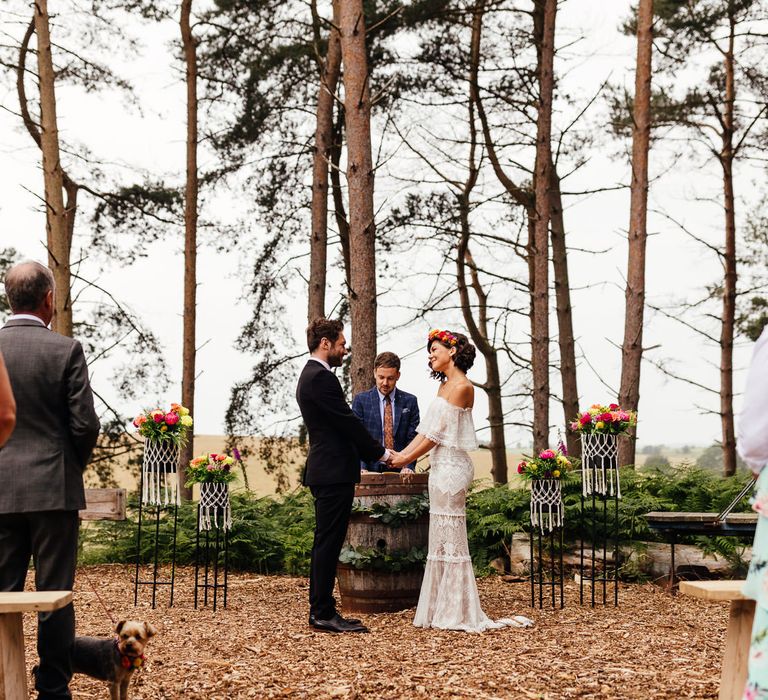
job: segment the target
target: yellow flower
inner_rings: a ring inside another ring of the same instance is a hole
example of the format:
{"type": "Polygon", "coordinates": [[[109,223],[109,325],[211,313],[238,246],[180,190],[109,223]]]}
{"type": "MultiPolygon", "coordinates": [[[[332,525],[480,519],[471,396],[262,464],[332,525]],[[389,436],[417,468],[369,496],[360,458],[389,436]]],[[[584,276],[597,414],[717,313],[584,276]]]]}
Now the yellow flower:
{"type": "Polygon", "coordinates": [[[193,419],[188,415],[182,415],[181,419],[180,417],[180,424],[186,427],[191,427],[193,423],[193,419]]]}
{"type": "Polygon", "coordinates": [[[600,409],[594,407],[589,409],[589,414],[593,416],[601,413],[600,409]]]}
{"type": "Polygon", "coordinates": [[[569,464],[568,459],[563,455],[561,454],[557,456],[556,460],[558,464],[562,466],[566,466],[569,464]]]}
{"type": "Polygon", "coordinates": [[[597,423],[596,421],[595,428],[599,430],[604,428],[605,427],[605,423],[602,421],[598,421],[597,423]]]}
{"type": "Polygon", "coordinates": [[[166,432],[168,430],[168,426],[165,424],[163,424],[160,428],[161,433],[162,432],[166,432]]]}
{"type": "Polygon", "coordinates": [[[181,406],[178,411],[179,415],[183,417],[188,416],[190,412],[188,408],[181,406]]]}
{"type": "Polygon", "coordinates": [[[555,478],[559,478],[561,472],[558,470],[554,470],[552,473],[555,478]]]}

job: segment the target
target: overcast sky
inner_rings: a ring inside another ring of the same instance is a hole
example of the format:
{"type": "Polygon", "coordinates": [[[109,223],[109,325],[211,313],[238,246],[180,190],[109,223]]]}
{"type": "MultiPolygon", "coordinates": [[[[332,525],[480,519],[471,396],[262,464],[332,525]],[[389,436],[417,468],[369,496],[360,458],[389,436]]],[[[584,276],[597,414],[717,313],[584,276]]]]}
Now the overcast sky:
{"type": "MultiPolygon", "coordinates": [[[[103,160],[180,178],[184,168],[184,90],[168,42],[175,37],[175,26],[141,29],[145,55],[120,69],[137,87],[142,99],[142,112],[127,108],[124,100],[110,92],[95,96],[64,89],[58,94],[60,127],[65,136],[84,143],[103,160]]],[[[579,364],[580,392],[584,406],[616,398],[602,382],[618,389],[624,296],[623,271],[626,264],[625,230],[628,222],[629,191],[619,190],[571,200],[565,215],[571,248],[608,251],[597,257],[574,251],[569,257],[573,290],[574,323],[579,347],[589,360],[579,364]]],[[[204,246],[199,255],[200,276],[198,322],[199,343],[196,424],[198,433],[220,433],[231,384],[246,375],[251,361],[233,348],[233,342],[249,311],[240,297],[246,259],[242,251],[227,256],[204,246]]],[[[590,96],[606,78],[632,86],[635,44],[616,30],[631,4],[623,0],[569,0],[558,16],[561,46],[582,32],[586,40],[564,51],[559,63],[569,68],[562,87],[577,95],[590,96]]],[[[179,399],[181,370],[182,238],[153,247],[150,257],[125,270],[112,270],[101,280],[130,304],[163,341],[171,369],[172,388],[163,397],[170,402],[179,399]]],[[[45,229],[38,198],[42,188],[39,154],[13,114],[1,110],[0,123],[0,246],[12,245],[26,257],[44,260],[45,229]]],[[[668,378],[648,364],[643,365],[639,436],[641,444],[708,444],[719,437],[719,418],[698,408],[717,409],[717,396],[668,378]]],[[[658,214],[649,216],[648,302],[662,305],[691,295],[721,275],[715,257],[658,214]]],[[[653,183],[649,207],[665,211],[705,238],[718,242],[722,226],[722,212],[716,204],[699,200],[719,193],[720,177],[716,166],[688,158],[653,183]]],[[[650,355],[706,386],[718,389],[717,348],[707,347],[679,325],[649,312],[644,345],[654,348],[650,355]]],[[[428,326],[401,332],[396,330],[403,313],[391,308],[381,311],[379,347],[407,355],[401,385],[427,403],[437,388],[427,377],[422,342],[428,326]]],[[[622,146],[605,135],[604,145],[591,155],[588,165],[567,181],[567,190],[578,191],[627,182],[628,164],[617,156],[622,146]]],[[[750,200],[763,185],[758,172],[737,171],[736,185],[742,222],[750,200]]],[[[301,346],[306,304],[297,282],[291,317],[297,345],[301,346]]],[[[223,219],[239,207],[237,200],[205,200],[203,212],[223,219]]],[[[736,351],[736,389],[741,392],[744,369],[749,360],[750,343],[740,342],[736,351]]],[[[486,425],[483,395],[478,393],[474,420],[480,428],[486,425]]],[[[509,429],[510,445],[527,445],[530,437],[520,429],[509,429]]],[[[0,98],[5,107],[16,107],[11,86],[5,81],[0,98]]],[[[668,167],[669,158],[651,156],[652,177],[668,167]]],[[[94,384],[102,387],[109,377],[109,367],[94,367],[94,384]]],[[[561,408],[552,405],[552,423],[560,422],[561,408]]],[[[125,412],[133,413],[141,402],[130,402],[125,412]]],[[[477,367],[473,378],[482,380],[483,368],[477,367]]],[[[553,388],[559,388],[559,377],[552,375],[553,388]]],[[[4,29],[18,35],[18,26],[4,29]]],[[[427,319],[436,326],[440,319],[427,319]]]]}

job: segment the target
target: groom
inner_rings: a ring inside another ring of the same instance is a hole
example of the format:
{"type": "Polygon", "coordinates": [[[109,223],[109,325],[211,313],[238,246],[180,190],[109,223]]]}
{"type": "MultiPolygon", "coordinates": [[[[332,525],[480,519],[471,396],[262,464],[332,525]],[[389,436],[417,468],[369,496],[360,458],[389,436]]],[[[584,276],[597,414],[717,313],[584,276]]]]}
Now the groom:
{"type": "Polygon", "coordinates": [[[302,482],[309,487],[314,498],[316,522],[310,569],[310,625],[319,631],[332,632],[369,632],[358,620],[346,619],[337,613],[333,594],[337,563],[349,522],[356,483],[360,481],[360,459],[389,461],[394,454],[372,438],[346,402],[340,383],[330,367],[340,367],[347,351],[342,322],[320,318],[311,322],[306,331],[310,357],[299,379],[296,396],[308,432],[310,447],[302,482]]]}

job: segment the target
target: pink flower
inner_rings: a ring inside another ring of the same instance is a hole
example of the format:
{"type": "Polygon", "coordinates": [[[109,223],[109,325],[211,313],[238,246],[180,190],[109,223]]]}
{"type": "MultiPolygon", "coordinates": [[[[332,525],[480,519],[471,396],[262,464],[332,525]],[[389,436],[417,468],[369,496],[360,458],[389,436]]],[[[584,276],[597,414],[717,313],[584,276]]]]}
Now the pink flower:
{"type": "Polygon", "coordinates": [[[554,459],[556,455],[555,454],[553,450],[549,449],[542,451],[539,456],[539,458],[544,459],[554,459]]]}
{"type": "Polygon", "coordinates": [[[619,419],[622,421],[629,421],[630,419],[630,415],[628,412],[622,411],[620,412],[619,413],[619,419]]]}
{"type": "Polygon", "coordinates": [[[178,415],[174,412],[170,412],[165,415],[164,419],[167,425],[172,426],[178,423],[180,419],[178,415]]]}
{"type": "Polygon", "coordinates": [[[571,430],[575,430],[574,431],[579,429],[580,425],[579,421],[573,421],[575,422],[571,422],[570,425],[571,430]]]}

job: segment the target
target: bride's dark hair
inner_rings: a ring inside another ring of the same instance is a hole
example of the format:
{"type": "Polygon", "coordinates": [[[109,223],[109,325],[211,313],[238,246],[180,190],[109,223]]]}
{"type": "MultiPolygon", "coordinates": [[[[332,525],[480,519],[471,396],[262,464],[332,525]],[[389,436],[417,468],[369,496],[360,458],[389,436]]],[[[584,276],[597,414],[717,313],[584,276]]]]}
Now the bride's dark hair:
{"type": "MultiPolygon", "coordinates": [[[[429,351],[433,343],[438,342],[445,347],[449,349],[455,347],[457,352],[453,357],[454,365],[463,372],[467,373],[469,369],[473,366],[476,354],[476,348],[469,340],[466,335],[457,332],[447,331],[443,331],[435,334],[434,331],[429,334],[427,345],[427,350],[429,351]]],[[[437,379],[442,382],[446,380],[446,375],[442,372],[432,370],[431,377],[437,379]]]]}

